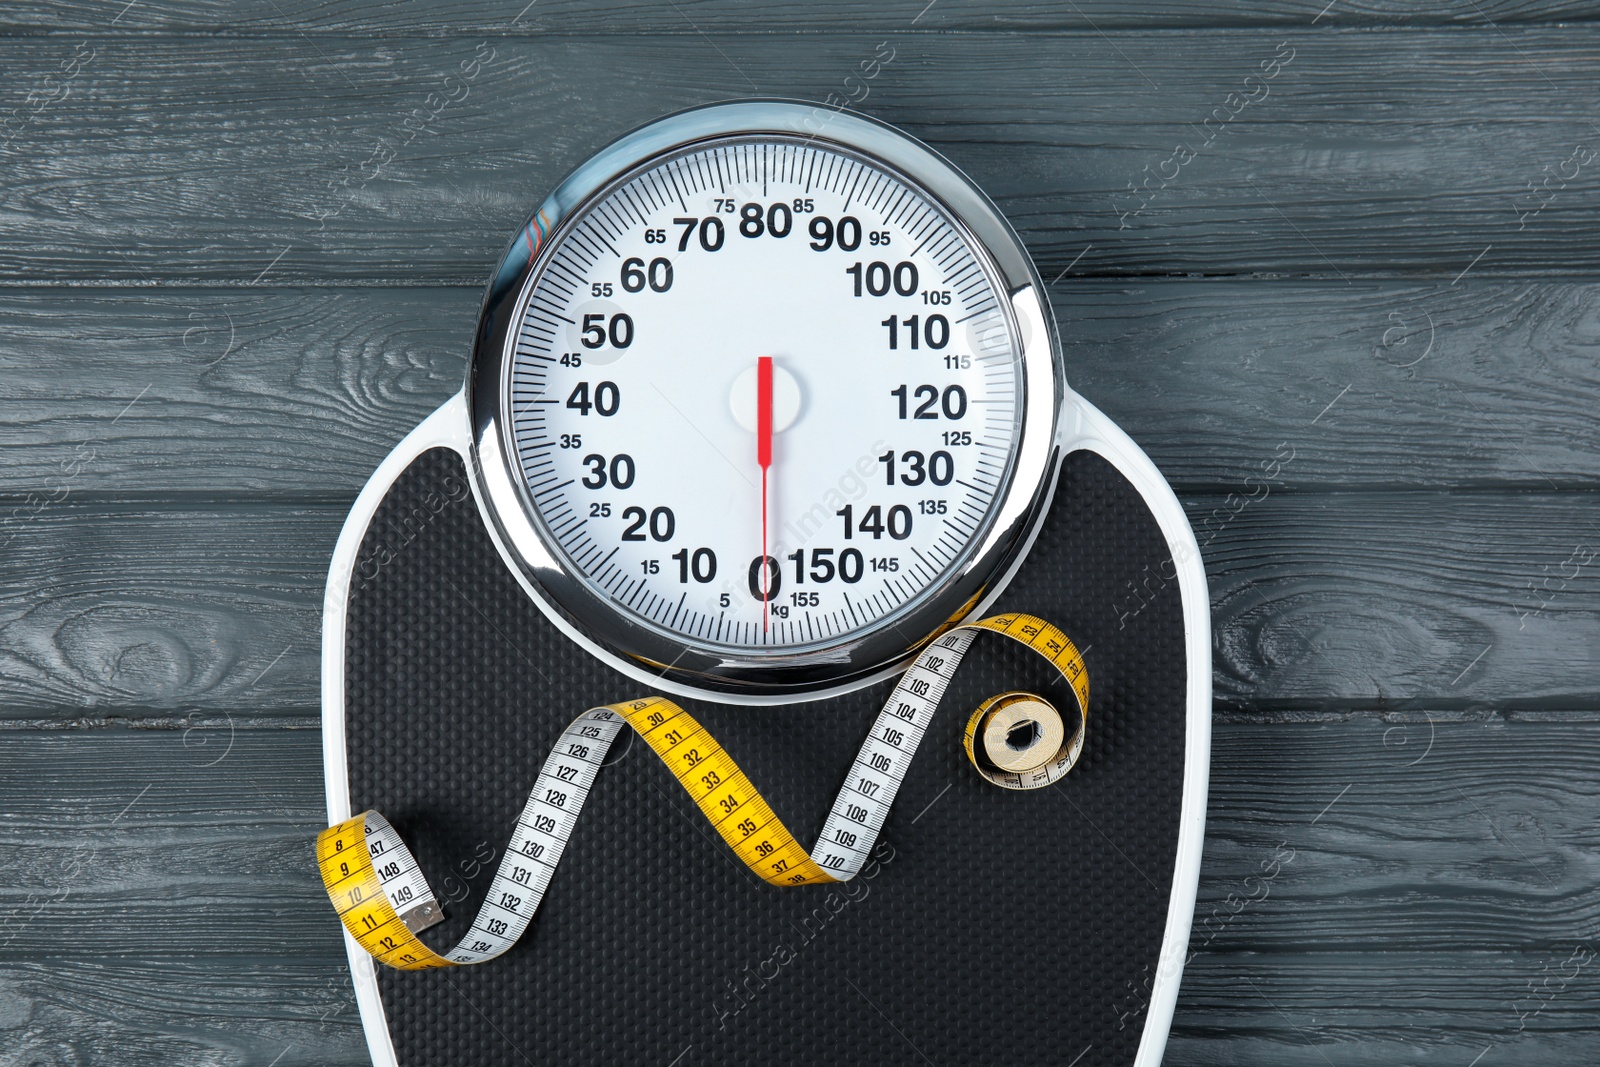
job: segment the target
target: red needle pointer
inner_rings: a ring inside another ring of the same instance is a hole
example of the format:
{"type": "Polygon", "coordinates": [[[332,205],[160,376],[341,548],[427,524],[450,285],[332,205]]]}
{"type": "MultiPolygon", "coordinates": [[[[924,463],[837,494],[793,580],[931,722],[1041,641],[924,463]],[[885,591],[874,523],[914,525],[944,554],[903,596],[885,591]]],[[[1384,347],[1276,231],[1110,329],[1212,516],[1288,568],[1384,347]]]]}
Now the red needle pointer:
{"type": "Polygon", "coordinates": [[[762,476],[762,559],[763,631],[767,633],[770,623],[770,614],[768,532],[768,476],[772,461],[773,421],[773,358],[761,355],[758,359],[757,376],[757,456],[762,476]]]}

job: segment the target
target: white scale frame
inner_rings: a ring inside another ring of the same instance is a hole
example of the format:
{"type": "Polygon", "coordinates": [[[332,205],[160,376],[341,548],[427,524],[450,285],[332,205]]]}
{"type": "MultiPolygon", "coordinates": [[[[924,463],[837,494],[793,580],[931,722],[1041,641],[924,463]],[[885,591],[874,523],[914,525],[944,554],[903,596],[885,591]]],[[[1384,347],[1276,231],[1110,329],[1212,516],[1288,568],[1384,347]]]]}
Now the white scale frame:
{"type": "MultiPolygon", "coordinates": [[[[1058,425],[1060,452],[1091,451],[1108,460],[1137,489],[1160,527],[1174,564],[1183,613],[1186,660],[1186,750],[1179,830],[1166,925],[1135,1067],[1157,1067],[1162,1059],[1187,953],[1200,868],[1208,791],[1211,736],[1211,639],[1209,594],[1196,538],[1178,500],[1151,460],[1115,423],[1069,388],[1058,425]]],[[[394,483],[419,455],[437,447],[453,450],[471,464],[472,440],[465,396],[459,393],[417,427],[386,457],[361,491],[341,531],[330,566],[324,602],[321,681],[323,742],[328,824],[353,817],[349,789],[344,707],[346,606],[357,557],[372,516],[394,483]]],[[[399,1067],[377,983],[376,961],[345,931],[350,970],[373,1067],[399,1067]]],[[[525,592],[567,636],[615,669],[653,690],[684,691],[595,645],[577,631],[541,597],[495,537],[496,549],[525,592]]],[[[695,697],[738,703],[731,695],[688,691],[695,697]]],[[[474,498],[491,537],[494,532],[474,482],[474,498]]]]}
{"type": "MultiPolygon", "coordinates": [[[[1064,383],[1057,360],[1052,384],[1059,404],[1049,412],[1037,374],[1030,406],[1042,417],[1054,416],[1053,448],[1023,477],[1034,480],[1033,517],[1017,519],[1018,538],[1009,551],[994,554],[1004,572],[991,574],[983,599],[968,616],[975,619],[1000,595],[1031,547],[1066,453],[1081,450],[1100,454],[1136,488],[1160,527],[1175,568],[1182,608],[1186,661],[1186,738],[1180,824],[1163,941],[1135,1063],[1136,1067],[1156,1067],[1163,1055],[1187,951],[1200,867],[1208,789],[1211,730],[1211,640],[1209,594],[1196,539],[1179,502],[1153,463],[1124,432],[1064,383]]],[[[649,671],[581,631],[530,577],[522,554],[508,544],[486,493],[481,453],[484,447],[482,396],[475,407],[470,382],[395,446],[363,487],[340,533],[330,566],[324,601],[321,688],[327,812],[330,825],[351,818],[344,696],[347,601],[358,554],[373,515],[398,478],[423,452],[444,447],[460,455],[484,526],[508,570],[546,617],[570,639],[612,668],[656,692],[744,705],[786,703],[859,690],[905,668],[911,657],[834,685],[787,693],[712,691],[649,671]]],[[[1035,271],[1010,229],[975,188],[929,149],[872,120],[845,112],[824,112],[829,122],[857,131],[860,138],[920,164],[916,170],[947,170],[940,194],[968,205],[962,220],[986,230],[992,244],[1007,237],[1006,256],[1016,314],[1028,318],[1031,335],[1056,344],[1035,271]]],[[[713,130],[708,124],[748,121],[740,116],[819,111],[811,106],[772,101],[739,103],[681,113],[625,137],[578,169],[535,215],[547,223],[570,207],[573,185],[599,188],[612,173],[621,173],[618,150],[638,151],[641,144],[664,151],[672,146],[659,131],[686,128],[728,134],[727,124],[713,130]]],[[[399,1067],[377,983],[376,962],[345,932],[350,969],[368,1047],[375,1067],[399,1067]]],[[[1040,436],[1036,431],[1029,451],[1041,457],[1040,436]]],[[[626,694],[594,694],[600,703],[626,694]]],[[[925,184],[928,173],[913,175],[925,184]]]]}

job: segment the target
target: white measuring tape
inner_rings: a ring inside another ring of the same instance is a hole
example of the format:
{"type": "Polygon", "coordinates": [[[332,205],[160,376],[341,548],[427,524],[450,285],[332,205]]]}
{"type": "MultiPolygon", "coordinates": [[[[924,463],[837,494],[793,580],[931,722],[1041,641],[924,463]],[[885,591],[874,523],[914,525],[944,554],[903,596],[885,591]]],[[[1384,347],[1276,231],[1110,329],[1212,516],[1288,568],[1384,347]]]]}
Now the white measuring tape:
{"type": "Polygon", "coordinates": [[[855,760],[812,852],[800,845],[727,752],[684,709],[659,695],[588,710],[568,725],[547,757],[472,927],[457,945],[442,955],[424,945],[416,933],[442,920],[444,914],[412,854],[385,818],[372,810],[324,830],[317,838],[318,864],[327,892],[343,923],[363,948],[384,964],[407,970],[481,963],[505,953],[526,930],[547,888],[608,750],[625,725],[634,729],[659,756],[739,858],[765,881],[780,886],[850,881],[862,868],[880,833],[904,776],[957,667],[980,630],[993,632],[1021,642],[1050,661],[1074,692],[1077,714],[1069,727],[1050,703],[1029,693],[1007,693],[986,700],[970,717],[963,740],[968,755],[984,778],[1007,789],[1033,789],[1057,782],[1075,765],[1083,748],[1088,702],[1088,677],[1082,656],[1069,638],[1051,624],[1025,614],[991,617],[953,629],[927,646],[892,691],[855,760]]]}

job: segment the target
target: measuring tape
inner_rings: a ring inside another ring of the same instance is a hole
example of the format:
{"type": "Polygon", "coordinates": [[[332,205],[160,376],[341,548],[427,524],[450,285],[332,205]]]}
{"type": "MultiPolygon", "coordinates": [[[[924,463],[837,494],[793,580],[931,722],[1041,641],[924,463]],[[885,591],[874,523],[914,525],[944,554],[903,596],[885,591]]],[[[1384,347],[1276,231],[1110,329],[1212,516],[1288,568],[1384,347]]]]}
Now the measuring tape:
{"type": "Polygon", "coordinates": [[[471,929],[455,947],[443,955],[427,947],[416,934],[445,917],[409,849],[383,816],[371,810],[324,830],[317,838],[317,861],[326,890],[347,931],[378,961],[404,971],[481,963],[506,952],[525,931],[542,899],[606,754],[624,726],[632,727],[660,757],[736,855],[768,884],[787,886],[848,881],[862,869],[879,835],[909,764],[956,669],[979,632],[988,631],[1019,641],[1048,660],[1071,686],[1078,711],[1070,733],[1051,704],[1029,693],[1009,693],[990,698],[971,715],[964,736],[965,751],[984,778],[1008,789],[1037,789],[1059,780],[1075,765],[1083,748],[1089,690],[1083,655],[1063,632],[1037,617],[1017,614],[991,617],[953,629],[928,645],[895,686],[863,744],[811,853],[798,842],[732,758],[690,714],[659,695],[587,710],[567,727],[547,757],[471,929]]]}

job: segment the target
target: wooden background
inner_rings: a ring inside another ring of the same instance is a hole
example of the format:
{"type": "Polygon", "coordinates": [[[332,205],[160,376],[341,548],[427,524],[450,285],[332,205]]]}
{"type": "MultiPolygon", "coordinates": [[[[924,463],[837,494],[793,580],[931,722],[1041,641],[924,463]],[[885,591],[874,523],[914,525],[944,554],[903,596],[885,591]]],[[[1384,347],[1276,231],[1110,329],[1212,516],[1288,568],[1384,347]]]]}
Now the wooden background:
{"type": "MultiPolygon", "coordinates": [[[[718,0],[393,3],[368,0],[11,0],[0,13],[0,1054],[2,1065],[361,1064],[365,1054],[337,934],[310,862],[309,839],[323,823],[317,682],[321,584],[339,525],[360,484],[400,436],[457,388],[486,273],[526,214],[566,171],[620,132],[682,106],[744,95],[861,96],[861,107],[926,139],[989,189],[1036,256],[1064,328],[1071,381],[1142,443],[1177,488],[1202,540],[1215,613],[1216,719],[1212,796],[1195,936],[1168,1052],[1171,1065],[1589,1064],[1599,1060],[1600,722],[1597,402],[1600,390],[1600,5],[1588,0],[1126,0],[746,3],[718,0]],[[873,79],[846,81],[883,41],[895,56],[873,79]]],[[[1138,989],[1110,1003],[1066,1006],[1073,1012],[1139,1013],[1138,989]]]]}

